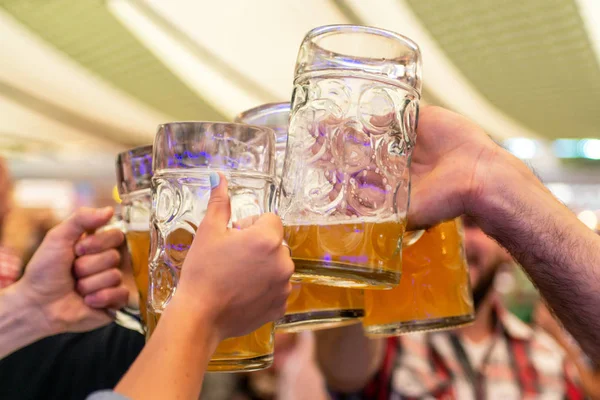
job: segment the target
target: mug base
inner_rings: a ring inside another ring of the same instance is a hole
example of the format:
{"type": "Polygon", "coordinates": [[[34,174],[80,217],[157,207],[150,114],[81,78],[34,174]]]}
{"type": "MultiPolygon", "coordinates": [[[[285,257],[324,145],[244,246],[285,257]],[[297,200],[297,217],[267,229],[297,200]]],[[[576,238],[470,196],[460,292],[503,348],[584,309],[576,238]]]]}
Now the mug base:
{"type": "Polygon", "coordinates": [[[273,362],[273,353],[262,356],[245,359],[229,359],[211,360],[208,365],[207,372],[216,372],[220,373],[235,372],[248,372],[266,369],[272,366],[273,362]]]}
{"type": "Polygon", "coordinates": [[[312,311],[308,312],[302,312],[287,314],[282,318],[276,322],[276,331],[288,333],[298,332],[308,330],[320,330],[346,326],[359,323],[365,312],[361,309],[346,309],[344,310],[312,311]]]}
{"type": "Polygon", "coordinates": [[[474,314],[466,314],[460,316],[446,317],[428,320],[415,320],[396,323],[364,326],[365,335],[372,338],[383,337],[398,336],[409,333],[431,331],[436,331],[452,329],[472,323],[475,318],[474,314]]]}

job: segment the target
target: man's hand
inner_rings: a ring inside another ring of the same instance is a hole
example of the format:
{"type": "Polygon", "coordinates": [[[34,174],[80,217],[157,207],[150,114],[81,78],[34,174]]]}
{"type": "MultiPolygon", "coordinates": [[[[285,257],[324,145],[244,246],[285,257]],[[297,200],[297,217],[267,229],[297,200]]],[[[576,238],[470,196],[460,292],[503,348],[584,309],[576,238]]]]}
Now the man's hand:
{"type": "Polygon", "coordinates": [[[462,116],[441,108],[432,106],[426,106],[421,109],[417,131],[417,144],[414,150],[411,167],[412,183],[411,202],[409,212],[409,222],[412,227],[429,227],[441,222],[472,211],[473,203],[485,192],[490,169],[494,167],[503,150],[490,139],[480,127],[462,116]]]}
{"type": "Polygon", "coordinates": [[[486,234],[497,240],[525,269],[562,323],[593,358],[600,359],[600,248],[600,238],[584,225],[550,193],[525,164],[494,143],[477,125],[454,113],[435,107],[424,107],[419,119],[417,144],[415,148],[411,167],[413,188],[408,218],[409,228],[427,227],[463,214],[471,216],[486,234]]]}
{"type": "Polygon", "coordinates": [[[123,234],[118,230],[106,231],[93,235],[95,230],[106,224],[112,216],[112,208],[98,209],[83,208],[49,232],[27,266],[24,276],[17,284],[29,300],[42,311],[48,335],[68,331],[74,332],[85,331],[97,328],[111,322],[112,318],[107,309],[119,309],[127,303],[128,291],[122,284],[122,277],[118,267],[121,257],[116,249],[124,240],[123,234]]]}

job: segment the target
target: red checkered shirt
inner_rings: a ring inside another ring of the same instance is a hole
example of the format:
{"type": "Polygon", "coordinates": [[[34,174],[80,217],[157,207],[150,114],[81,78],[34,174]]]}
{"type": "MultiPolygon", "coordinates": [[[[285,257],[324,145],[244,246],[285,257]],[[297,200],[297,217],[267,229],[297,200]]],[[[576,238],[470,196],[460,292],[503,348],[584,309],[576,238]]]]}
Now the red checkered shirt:
{"type": "Polygon", "coordinates": [[[18,280],[21,274],[22,270],[22,260],[16,255],[7,247],[0,246],[0,288],[6,287],[10,285],[18,280]]]}
{"type": "Polygon", "coordinates": [[[532,329],[500,306],[495,306],[496,331],[486,348],[485,355],[477,368],[471,366],[468,353],[464,348],[464,341],[453,332],[419,333],[388,339],[383,366],[361,395],[341,397],[381,400],[396,399],[535,399],[583,399],[583,393],[570,377],[574,372],[571,365],[566,363],[564,353],[557,343],[543,332],[532,329]]]}

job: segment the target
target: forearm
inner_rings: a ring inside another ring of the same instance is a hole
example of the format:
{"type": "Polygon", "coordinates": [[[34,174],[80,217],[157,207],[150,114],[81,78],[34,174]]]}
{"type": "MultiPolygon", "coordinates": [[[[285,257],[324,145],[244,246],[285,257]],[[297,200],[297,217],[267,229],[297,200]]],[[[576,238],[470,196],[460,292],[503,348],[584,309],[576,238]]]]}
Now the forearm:
{"type": "Polygon", "coordinates": [[[571,211],[558,201],[524,165],[509,157],[504,157],[502,163],[496,165],[496,172],[492,174],[486,189],[479,199],[475,199],[472,214],[478,219],[483,230],[506,248],[524,268],[558,317],[587,353],[596,360],[600,359],[600,237],[580,222],[571,211]]]}
{"type": "Polygon", "coordinates": [[[186,309],[174,299],[172,303],[163,315],[155,332],[134,363],[116,387],[115,391],[132,399],[164,398],[175,399],[187,399],[198,398],[204,376],[208,363],[220,340],[211,321],[186,309]]]}
{"type": "Polygon", "coordinates": [[[315,331],[316,339],[316,353],[319,364],[329,387],[337,391],[350,393],[363,389],[376,373],[382,365],[385,348],[385,340],[370,340],[364,336],[362,326],[358,324],[347,327],[319,331],[315,331]]]}
{"type": "Polygon", "coordinates": [[[41,310],[31,301],[27,297],[22,287],[21,283],[18,282],[0,291],[0,359],[19,349],[28,345],[50,334],[48,330],[44,325],[45,319],[41,310]]]}

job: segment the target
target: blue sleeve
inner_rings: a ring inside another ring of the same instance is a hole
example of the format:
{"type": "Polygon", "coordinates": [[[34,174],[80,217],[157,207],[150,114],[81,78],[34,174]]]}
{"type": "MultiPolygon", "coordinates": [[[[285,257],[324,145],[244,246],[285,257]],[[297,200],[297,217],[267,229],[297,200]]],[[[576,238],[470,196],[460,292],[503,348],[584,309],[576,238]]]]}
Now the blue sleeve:
{"type": "Polygon", "coordinates": [[[100,391],[93,393],[86,398],[86,400],[130,400],[130,399],[118,393],[108,390],[102,390],[104,391],[100,391]]]}

